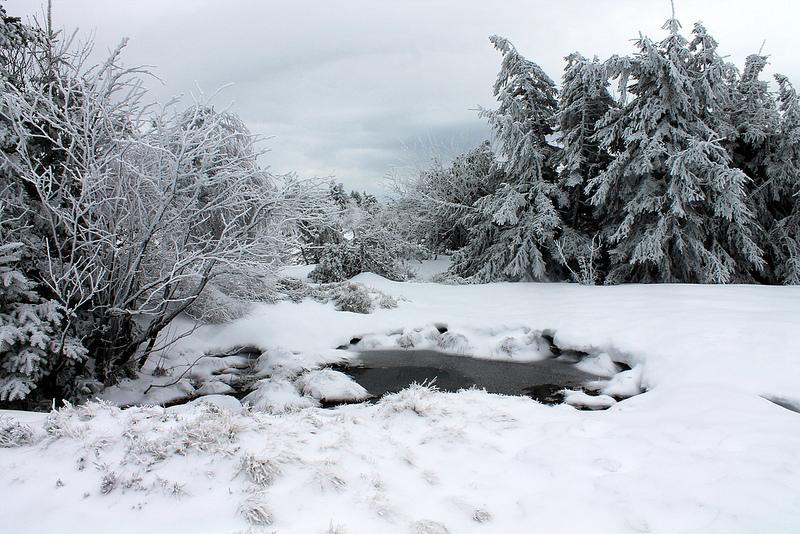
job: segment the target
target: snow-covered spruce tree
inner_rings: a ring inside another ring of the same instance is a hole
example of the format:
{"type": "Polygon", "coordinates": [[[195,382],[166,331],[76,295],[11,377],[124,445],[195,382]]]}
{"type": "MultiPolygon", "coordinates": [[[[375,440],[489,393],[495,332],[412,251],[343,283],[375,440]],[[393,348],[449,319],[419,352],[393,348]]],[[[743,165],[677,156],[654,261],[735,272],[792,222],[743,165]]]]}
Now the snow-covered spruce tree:
{"type": "Polygon", "coordinates": [[[411,180],[396,183],[396,206],[399,211],[406,214],[411,226],[410,231],[412,237],[434,253],[441,253],[458,250],[467,244],[469,229],[468,220],[477,200],[495,191],[501,182],[498,178],[503,174],[498,170],[494,155],[488,141],[475,148],[454,158],[450,165],[445,165],[440,161],[435,161],[411,180]]]}
{"type": "Polygon", "coordinates": [[[467,244],[453,258],[452,270],[455,274],[483,282],[498,280],[548,280],[560,269],[553,255],[554,239],[562,223],[553,200],[559,194],[554,167],[557,149],[547,141],[553,130],[553,118],[557,109],[555,84],[538,65],[526,59],[505,38],[494,36],[489,39],[503,56],[502,66],[494,87],[494,93],[500,103],[497,110],[481,110],[481,116],[487,119],[494,131],[499,147],[505,181],[489,194],[476,201],[469,218],[470,230],[467,244]]]}
{"type": "Polygon", "coordinates": [[[562,148],[559,158],[559,183],[566,196],[564,220],[574,229],[590,235],[597,229],[594,213],[585,189],[588,182],[605,170],[611,158],[595,137],[596,125],[615,104],[608,90],[609,81],[604,65],[596,57],[590,61],[577,52],[566,57],[566,65],[559,97],[559,109],[556,117],[560,144],[562,148]]]}
{"type": "Polygon", "coordinates": [[[780,130],[767,166],[767,180],[762,187],[771,191],[768,208],[772,223],[768,230],[769,243],[768,257],[776,283],[800,285],[800,100],[796,91],[785,76],[775,75],[779,90],[778,94],[780,117],[780,130]]]}
{"type": "Polygon", "coordinates": [[[748,204],[756,217],[755,240],[764,251],[765,267],[762,272],[755,273],[758,280],[770,283],[778,282],[774,270],[776,264],[769,231],[775,226],[775,203],[780,204],[783,192],[779,182],[768,178],[768,167],[772,153],[780,142],[780,117],[775,100],[766,81],[759,78],[767,63],[767,57],[759,54],[748,55],[741,78],[733,83],[730,110],[731,121],[734,131],[728,136],[726,146],[736,166],[744,171],[751,180],[747,187],[748,204]]]}
{"type": "Polygon", "coordinates": [[[612,109],[601,122],[598,135],[601,145],[614,156],[606,170],[591,180],[592,202],[598,206],[605,221],[605,236],[612,245],[610,271],[606,282],[685,282],[718,283],[750,280],[749,271],[763,267],[762,252],[752,238],[753,216],[746,202],[747,176],[733,165],[730,157],[721,143],[725,133],[720,126],[720,110],[725,109],[729,91],[722,74],[726,68],[714,50],[716,45],[700,26],[695,28],[696,41],[691,44],[680,34],[680,24],[672,17],[664,26],[670,34],[658,44],[643,36],[637,42],[638,53],[631,57],[613,57],[606,62],[611,79],[620,78],[620,95],[632,97],[619,109],[612,109]]]}
{"type": "MultiPolygon", "coordinates": [[[[4,239],[0,244],[0,403],[10,403],[23,400],[49,379],[62,389],[71,389],[76,367],[86,359],[86,350],[77,338],[69,335],[64,329],[65,310],[56,301],[43,298],[36,290],[36,285],[22,272],[24,245],[18,242],[8,242],[4,239]]],[[[48,393],[55,389],[45,384],[48,393]]]]}
{"type": "Polygon", "coordinates": [[[584,283],[593,283],[607,267],[604,261],[597,208],[591,205],[590,196],[586,189],[588,183],[606,169],[611,158],[596,138],[596,125],[616,103],[608,91],[609,82],[605,67],[597,58],[590,61],[577,52],[566,57],[566,64],[559,96],[559,110],[556,117],[558,141],[562,148],[558,160],[559,186],[564,193],[560,198],[560,208],[564,225],[557,245],[563,261],[571,272],[579,275],[584,283]]]}

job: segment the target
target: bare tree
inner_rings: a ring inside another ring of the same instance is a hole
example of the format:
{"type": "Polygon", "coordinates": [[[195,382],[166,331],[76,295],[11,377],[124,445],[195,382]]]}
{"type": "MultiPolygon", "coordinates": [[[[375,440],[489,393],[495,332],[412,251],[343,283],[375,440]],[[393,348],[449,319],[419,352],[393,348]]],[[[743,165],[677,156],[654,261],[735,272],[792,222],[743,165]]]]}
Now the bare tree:
{"type": "Polygon", "coordinates": [[[89,66],[91,46],[48,40],[46,46],[59,47],[44,54],[51,75],[6,85],[0,99],[0,115],[17,139],[13,150],[2,151],[3,165],[24,187],[37,206],[33,211],[45,242],[39,282],[68,312],[69,327],[82,335],[101,379],[110,381],[133,360],[142,365],[158,334],[191,304],[216,275],[248,269],[273,270],[296,243],[296,225],[314,198],[303,183],[291,177],[275,178],[259,166],[256,139],[233,113],[217,112],[205,102],[197,101],[185,111],[178,111],[174,103],[158,109],[144,104],[146,93],[141,82],[146,69],[120,67],[119,60],[124,41],[102,65],[89,66]]]}

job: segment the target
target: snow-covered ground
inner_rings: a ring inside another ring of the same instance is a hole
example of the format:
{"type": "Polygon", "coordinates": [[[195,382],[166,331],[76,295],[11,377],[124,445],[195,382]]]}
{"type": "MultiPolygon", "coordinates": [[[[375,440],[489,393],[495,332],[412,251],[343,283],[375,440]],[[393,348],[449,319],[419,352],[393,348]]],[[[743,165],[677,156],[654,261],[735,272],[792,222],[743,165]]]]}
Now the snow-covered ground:
{"type": "MultiPolygon", "coordinates": [[[[0,523],[4,532],[275,532],[287,533],[462,532],[800,532],[800,414],[773,402],[800,408],[800,287],[670,285],[591,287],[563,284],[498,284],[461,286],[392,282],[365,273],[354,280],[398,298],[398,308],[379,309],[368,315],[336,311],[332,303],[303,302],[256,306],[250,316],[225,326],[202,327],[147,365],[151,371],[158,363],[172,373],[157,380],[172,382],[202,353],[242,345],[265,351],[255,366],[264,385],[251,404],[276,413],[242,409],[234,398],[215,396],[171,408],[119,408],[97,403],[48,415],[7,412],[1,426],[27,445],[0,449],[0,523]],[[558,347],[579,349],[631,365],[635,371],[611,380],[620,391],[640,383],[647,391],[595,412],[541,405],[527,398],[492,395],[474,390],[451,394],[416,386],[372,403],[321,409],[315,401],[342,377],[308,371],[349,354],[336,348],[358,336],[362,347],[432,346],[487,358],[535,359],[541,357],[533,333],[551,332],[558,347]]],[[[243,364],[236,357],[191,372],[226,377],[243,364]]],[[[107,396],[118,403],[141,398],[143,382],[125,384],[107,396]]]]}

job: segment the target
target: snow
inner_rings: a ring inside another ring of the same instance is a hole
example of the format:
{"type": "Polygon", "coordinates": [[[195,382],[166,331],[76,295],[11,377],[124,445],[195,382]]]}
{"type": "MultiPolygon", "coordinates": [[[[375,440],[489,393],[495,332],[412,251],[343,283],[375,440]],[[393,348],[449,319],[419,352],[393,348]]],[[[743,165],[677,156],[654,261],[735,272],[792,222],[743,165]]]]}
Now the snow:
{"type": "Polygon", "coordinates": [[[610,382],[601,389],[602,394],[624,398],[631,397],[640,393],[642,390],[641,382],[642,368],[641,363],[632,369],[617,374],[611,378],[610,382]]]}
{"type": "Polygon", "coordinates": [[[608,395],[590,395],[582,391],[564,390],[564,402],[569,405],[577,408],[596,409],[605,409],[610,407],[618,402],[612,397],[608,395]]]}
{"type": "Polygon", "coordinates": [[[619,372],[618,367],[611,358],[609,354],[605,352],[600,353],[595,355],[591,355],[583,359],[575,365],[577,368],[585,372],[599,376],[612,377],[619,372]]]}
{"type": "Polygon", "coordinates": [[[431,259],[423,260],[417,263],[412,263],[411,268],[418,281],[429,281],[436,276],[446,273],[451,264],[450,256],[444,255],[439,255],[436,257],[431,259]]]}
{"type": "Polygon", "coordinates": [[[283,267],[280,272],[282,276],[289,278],[294,278],[302,280],[308,280],[308,276],[314,269],[317,265],[294,265],[283,267]]]}
{"type": "MultiPolygon", "coordinates": [[[[204,326],[149,362],[143,378],[161,362],[172,376],[148,377],[165,383],[176,379],[198,355],[248,345],[263,351],[252,365],[260,381],[241,407],[232,396],[214,396],[171,408],[137,407],[124,410],[95,403],[50,414],[0,412],[31,427],[34,444],[0,449],[0,490],[3,494],[2,526],[5,532],[108,532],[193,532],[245,532],[250,519],[270,520],[268,532],[521,532],[797,532],[800,528],[800,414],[781,406],[800,406],[800,335],[800,287],[652,285],[589,287],[566,284],[502,284],[454,286],[425,283],[394,283],[373,275],[360,275],[354,280],[399,298],[398,308],[365,314],[346,313],[313,301],[257,305],[252,314],[228,325],[204,326]],[[558,347],[590,352],[584,364],[612,376],[598,396],[567,392],[573,404],[605,402],[607,410],[581,411],[567,404],[549,407],[527,398],[492,395],[479,390],[446,393],[418,385],[370,403],[322,409],[310,395],[321,396],[327,382],[341,386],[322,365],[349,358],[353,353],[336,349],[358,336],[375,347],[441,346],[482,357],[524,361],[542,357],[541,334],[552,334],[558,347]],[[633,367],[617,374],[616,361],[633,367]]],[[[197,378],[207,384],[230,368],[231,361],[200,367],[197,378]]],[[[116,392],[141,393],[144,379],[120,385],[116,392]]]]}

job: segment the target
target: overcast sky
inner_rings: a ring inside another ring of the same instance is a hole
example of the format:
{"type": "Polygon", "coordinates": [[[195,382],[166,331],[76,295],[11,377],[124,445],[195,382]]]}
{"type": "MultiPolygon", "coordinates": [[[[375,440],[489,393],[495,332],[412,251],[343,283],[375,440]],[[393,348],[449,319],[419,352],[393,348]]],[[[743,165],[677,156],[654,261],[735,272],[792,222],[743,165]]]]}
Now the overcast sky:
{"type": "MultiPolygon", "coordinates": [[[[233,84],[213,100],[218,109],[231,105],[255,133],[272,136],[264,163],[277,173],[296,171],[302,176],[334,176],[348,187],[380,193],[387,175],[419,166],[432,155],[447,157],[472,146],[489,135],[474,108],[493,105],[491,90],[499,65],[499,57],[486,39],[494,33],[508,37],[525,56],[541,65],[557,83],[560,77],[564,56],[573,51],[603,59],[614,53],[629,53],[639,31],[658,39],[665,34],[660,28],[669,15],[669,0],[442,0],[317,0],[53,0],[54,25],[95,32],[99,50],[112,49],[122,37],[130,37],[125,63],[154,65],[164,85],[152,84],[158,100],[193,91],[197,85],[209,94],[227,83],[233,84]]],[[[800,86],[800,33],[797,29],[800,2],[793,0],[676,0],[676,12],[688,34],[694,22],[701,20],[720,43],[720,49],[739,65],[766,40],[765,53],[771,55],[770,72],[782,72],[800,86]]],[[[8,14],[25,17],[42,12],[38,0],[8,0],[4,2],[8,14]]]]}

